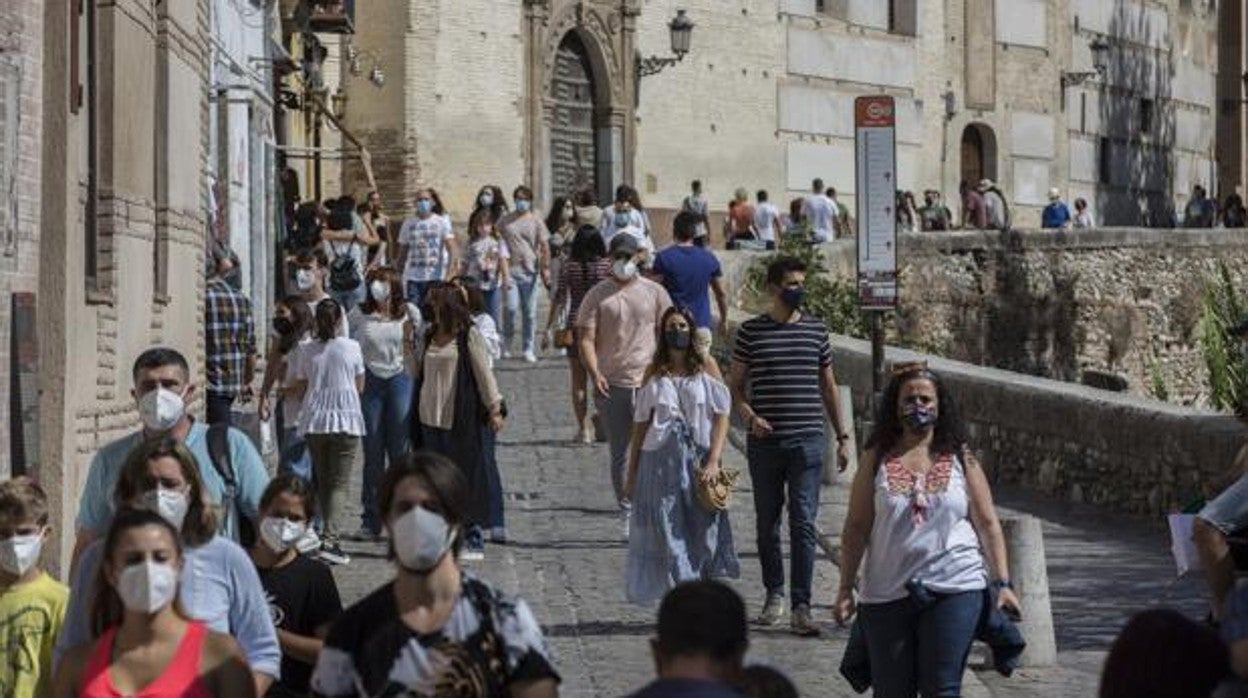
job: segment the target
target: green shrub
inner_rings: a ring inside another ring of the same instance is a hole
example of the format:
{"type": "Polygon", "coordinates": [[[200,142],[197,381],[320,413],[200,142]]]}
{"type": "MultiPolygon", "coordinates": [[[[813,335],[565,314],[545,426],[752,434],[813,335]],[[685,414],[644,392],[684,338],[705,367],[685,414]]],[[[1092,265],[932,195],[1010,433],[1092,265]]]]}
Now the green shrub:
{"type": "Polygon", "coordinates": [[[806,284],[807,292],[804,310],[824,321],[831,332],[864,339],[870,336],[869,322],[865,314],[860,311],[858,294],[854,283],[835,278],[829,274],[826,259],[819,247],[808,242],[807,237],[800,234],[782,235],[778,251],[763,256],[751,266],[747,276],[747,282],[751,293],[760,297],[766,295],[766,270],[769,264],[780,256],[794,257],[804,261],[808,270],[806,284]]]}
{"type": "Polygon", "coordinates": [[[1209,375],[1210,403],[1216,409],[1239,412],[1248,404],[1248,366],[1240,356],[1238,339],[1230,332],[1243,317],[1244,302],[1236,288],[1225,261],[1218,261],[1216,273],[1206,278],[1202,314],[1199,325],[1200,340],[1209,375]]]}

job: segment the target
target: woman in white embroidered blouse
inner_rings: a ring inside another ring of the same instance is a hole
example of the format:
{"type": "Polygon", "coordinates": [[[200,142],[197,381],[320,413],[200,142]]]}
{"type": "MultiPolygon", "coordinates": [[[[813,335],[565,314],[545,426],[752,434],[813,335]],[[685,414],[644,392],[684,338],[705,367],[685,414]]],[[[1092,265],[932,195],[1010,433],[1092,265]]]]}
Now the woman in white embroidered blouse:
{"type": "Polygon", "coordinates": [[[871,674],[876,697],[959,695],[967,654],[982,613],[986,586],[995,590],[997,607],[1017,614],[1020,605],[1010,582],[1004,539],[985,474],[967,449],[965,433],[952,398],[939,377],[922,362],[900,366],[890,381],[853,485],[842,538],[840,587],[836,605],[837,622],[846,623],[857,611],[872,666],[888,669],[871,674]],[[861,589],[856,586],[862,564],[861,589]]]}
{"type": "Polygon", "coordinates": [[[360,345],[354,340],[337,335],[337,329],[343,317],[343,309],[331,298],[317,303],[314,327],[314,340],[299,348],[297,357],[291,366],[289,393],[304,397],[300,418],[301,429],[306,435],[312,462],[317,496],[323,518],[321,557],[330,562],[344,564],[350,561],[339,546],[340,517],[355,456],[365,429],[360,397],[364,384],[365,366],[360,345]]]}

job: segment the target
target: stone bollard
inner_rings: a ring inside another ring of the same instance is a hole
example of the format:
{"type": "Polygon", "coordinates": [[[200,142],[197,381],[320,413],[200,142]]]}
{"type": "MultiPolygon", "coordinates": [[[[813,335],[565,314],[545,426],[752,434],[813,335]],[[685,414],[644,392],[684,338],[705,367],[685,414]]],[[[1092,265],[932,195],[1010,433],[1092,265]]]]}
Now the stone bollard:
{"type": "Polygon", "coordinates": [[[829,421],[827,428],[827,448],[824,456],[823,479],[823,485],[833,485],[842,480],[847,486],[851,483],[857,468],[858,447],[857,443],[851,387],[847,385],[840,385],[841,413],[848,423],[849,443],[849,463],[845,472],[840,474],[837,469],[837,453],[838,443],[836,439],[835,426],[829,421]]]}
{"type": "Polygon", "coordinates": [[[1018,626],[1028,644],[1020,660],[1020,667],[1036,667],[1051,666],[1056,663],[1056,647],[1041,521],[1032,515],[1001,517],[1012,583],[1022,606],[1022,621],[1018,626]]]}

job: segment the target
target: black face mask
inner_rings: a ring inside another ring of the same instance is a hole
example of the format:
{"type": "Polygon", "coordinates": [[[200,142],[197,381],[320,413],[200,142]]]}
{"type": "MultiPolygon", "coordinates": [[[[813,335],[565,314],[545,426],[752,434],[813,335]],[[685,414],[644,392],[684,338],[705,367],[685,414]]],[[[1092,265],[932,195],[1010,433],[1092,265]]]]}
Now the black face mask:
{"type": "Polygon", "coordinates": [[[672,329],[665,330],[665,339],[669,347],[680,350],[687,350],[691,344],[691,334],[688,330],[672,329]]]}
{"type": "Polygon", "coordinates": [[[288,317],[279,317],[281,316],[273,318],[272,324],[274,331],[281,335],[286,335],[294,331],[293,321],[288,317]]]}

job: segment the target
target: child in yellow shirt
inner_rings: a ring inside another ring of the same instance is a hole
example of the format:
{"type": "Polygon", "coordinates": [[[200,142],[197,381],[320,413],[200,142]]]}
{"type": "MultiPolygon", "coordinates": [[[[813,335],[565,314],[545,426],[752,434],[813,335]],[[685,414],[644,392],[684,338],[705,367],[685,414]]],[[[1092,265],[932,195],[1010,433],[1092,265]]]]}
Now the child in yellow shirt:
{"type": "Polygon", "coordinates": [[[18,477],[0,484],[0,696],[19,698],[41,698],[50,694],[52,674],[52,652],[63,624],[69,592],[68,588],[44,572],[39,562],[43,544],[48,540],[50,531],[47,497],[38,484],[26,477],[18,477]]]}

